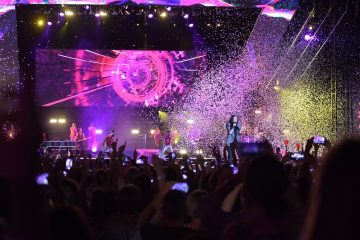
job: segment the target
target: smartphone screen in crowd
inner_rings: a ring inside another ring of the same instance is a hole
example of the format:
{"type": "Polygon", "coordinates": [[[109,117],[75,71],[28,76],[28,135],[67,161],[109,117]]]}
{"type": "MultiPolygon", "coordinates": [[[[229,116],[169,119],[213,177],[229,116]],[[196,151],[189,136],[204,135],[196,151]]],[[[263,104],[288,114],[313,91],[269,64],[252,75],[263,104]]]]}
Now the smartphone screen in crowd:
{"type": "Polygon", "coordinates": [[[295,161],[304,159],[304,154],[299,152],[295,153],[292,153],[290,157],[291,160],[295,160],[295,161]]]}
{"type": "Polygon", "coordinates": [[[185,193],[188,193],[189,189],[189,185],[186,183],[182,182],[178,182],[176,183],[172,186],[172,190],[176,190],[181,191],[185,193]]]}
{"type": "Polygon", "coordinates": [[[48,173],[44,173],[39,175],[36,177],[36,183],[39,185],[48,185],[48,178],[49,174],[48,173]]]}
{"type": "Polygon", "coordinates": [[[137,159],[136,162],[136,164],[141,165],[145,164],[144,163],[144,160],[140,159],[137,159]]]}
{"type": "Polygon", "coordinates": [[[325,144],[325,137],[321,136],[314,136],[314,143],[317,144],[325,144]]]}

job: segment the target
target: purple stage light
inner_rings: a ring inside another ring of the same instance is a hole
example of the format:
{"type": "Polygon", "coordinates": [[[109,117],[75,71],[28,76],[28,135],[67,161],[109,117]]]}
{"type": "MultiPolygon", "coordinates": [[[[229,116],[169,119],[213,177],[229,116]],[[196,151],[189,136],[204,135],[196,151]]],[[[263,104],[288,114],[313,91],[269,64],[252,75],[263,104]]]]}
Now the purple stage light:
{"type": "Polygon", "coordinates": [[[47,24],[48,26],[52,26],[52,22],[48,21],[47,24]]]}
{"type": "Polygon", "coordinates": [[[100,15],[101,14],[97,13],[96,12],[95,17],[99,18],[97,17],[100,17],[100,15]]]}
{"type": "Polygon", "coordinates": [[[62,12],[60,12],[59,15],[60,17],[64,17],[66,15],[62,12]]]}
{"type": "Polygon", "coordinates": [[[94,154],[97,150],[97,147],[93,146],[95,147],[92,147],[92,152],[94,152],[94,154]]]}
{"type": "Polygon", "coordinates": [[[154,16],[151,12],[149,15],[148,13],[148,18],[153,18],[154,16]]]}
{"type": "Polygon", "coordinates": [[[193,22],[192,24],[191,22],[188,26],[191,28],[194,26],[193,22]]]}
{"type": "Polygon", "coordinates": [[[90,8],[89,5],[86,5],[85,9],[88,10],[90,8]]]}
{"type": "Polygon", "coordinates": [[[307,34],[306,34],[304,38],[306,41],[309,41],[313,39],[313,37],[311,35],[307,34]]]}
{"type": "Polygon", "coordinates": [[[171,7],[166,7],[167,12],[168,11],[171,11],[171,7]]]}
{"type": "Polygon", "coordinates": [[[98,135],[103,133],[104,132],[100,129],[96,129],[95,133],[96,131],[96,135],[97,133],[98,135]]]}
{"type": "Polygon", "coordinates": [[[184,17],[183,15],[184,19],[188,19],[189,18],[189,14],[184,14],[184,17]]]}

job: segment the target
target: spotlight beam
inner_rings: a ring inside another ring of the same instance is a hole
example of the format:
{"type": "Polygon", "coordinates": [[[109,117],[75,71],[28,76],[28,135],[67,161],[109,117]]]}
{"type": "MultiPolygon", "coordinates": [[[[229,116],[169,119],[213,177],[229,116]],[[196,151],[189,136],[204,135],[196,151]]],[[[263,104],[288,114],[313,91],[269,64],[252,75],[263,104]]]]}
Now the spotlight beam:
{"type": "Polygon", "coordinates": [[[285,84],[289,81],[288,80],[296,68],[302,58],[306,52],[308,48],[313,41],[317,35],[318,32],[324,23],[325,21],[328,17],[331,11],[331,7],[330,7],[326,15],[317,29],[313,36],[314,36],[308,43],[300,56],[297,60],[295,64],[285,79],[284,78],[283,84],[285,84]]]}
{"type": "Polygon", "coordinates": [[[200,55],[202,56],[198,56],[191,58],[179,61],[175,62],[177,63],[180,63],[189,61],[200,58],[206,57],[206,55],[200,55]]]}
{"type": "Polygon", "coordinates": [[[301,80],[303,78],[307,71],[309,69],[316,58],[321,51],[322,49],[328,41],[329,39],[332,35],[337,27],[340,23],[347,12],[347,5],[346,8],[343,14],[338,21],[328,36],[314,56],[304,71],[299,80],[301,80]]]}
{"type": "Polygon", "coordinates": [[[45,107],[49,107],[55,105],[59,103],[65,102],[69,100],[73,99],[80,96],[84,96],[84,95],[98,91],[105,88],[110,87],[114,84],[112,83],[107,83],[109,84],[105,84],[94,89],[89,90],[81,92],[71,96],[54,101],[43,105],[41,106],[45,107]]]}
{"type": "MultiPolygon", "coordinates": [[[[288,55],[290,51],[294,46],[296,42],[300,36],[302,32],[311,18],[315,10],[314,7],[308,16],[305,22],[302,26],[297,35],[290,46],[289,47],[286,53],[282,59],[284,59],[284,57],[288,56],[288,55]]],[[[277,74],[280,69],[282,65],[283,64],[279,64],[274,73],[272,77],[268,83],[265,88],[265,90],[267,90],[277,74]]],[[[284,60],[280,61],[283,62],[283,61],[284,60]]]]}

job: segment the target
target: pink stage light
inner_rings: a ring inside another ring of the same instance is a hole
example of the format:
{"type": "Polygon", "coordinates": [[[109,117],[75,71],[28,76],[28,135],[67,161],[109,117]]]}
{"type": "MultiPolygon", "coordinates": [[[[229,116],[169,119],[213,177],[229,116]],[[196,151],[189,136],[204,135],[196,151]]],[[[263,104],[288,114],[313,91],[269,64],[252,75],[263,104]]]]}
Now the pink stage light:
{"type": "Polygon", "coordinates": [[[92,147],[91,151],[92,149],[92,152],[96,153],[94,152],[97,152],[97,147],[93,146],[95,147],[92,147]]]}
{"type": "Polygon", "coordinates": [[[96,135],[97,133],[98,135],[103,133],[103,130],[99,129],[96,129],[95,133],[96,131],[96,135]]]}

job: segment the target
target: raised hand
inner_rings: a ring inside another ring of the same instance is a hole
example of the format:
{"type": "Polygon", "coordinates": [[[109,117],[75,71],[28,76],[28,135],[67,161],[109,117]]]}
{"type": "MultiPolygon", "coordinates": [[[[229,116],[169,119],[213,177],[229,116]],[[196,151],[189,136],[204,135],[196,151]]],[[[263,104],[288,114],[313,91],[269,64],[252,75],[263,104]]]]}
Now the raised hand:
{"type": "Polygon", "coordinates": [[[113,153],[116,153],[117,147],[118,137],[115,142],[111,143],[111,148],[112,146],[113,153]]]}
{"type": "Polygon", "coordinates": [[[124,145],[119,146],[118,150],[118,154],[122,155],[124,152],[126,147],[126,143],[125,141],[124,145]]]}

